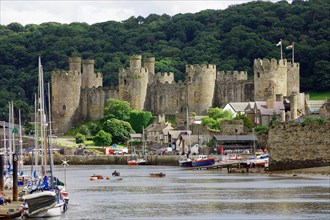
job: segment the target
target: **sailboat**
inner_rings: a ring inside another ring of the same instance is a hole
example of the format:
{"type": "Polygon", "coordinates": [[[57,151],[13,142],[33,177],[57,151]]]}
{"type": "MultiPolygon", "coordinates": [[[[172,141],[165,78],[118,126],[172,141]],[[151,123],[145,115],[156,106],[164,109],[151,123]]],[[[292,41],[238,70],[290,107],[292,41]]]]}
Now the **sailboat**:
{"type": "MultiPolygon", "coordinates": [[[[43,74],[40,56],[39,58],[39,84],[38,88],[39,90],[38,99],[39,103],[38,112],[40,113],[39,117],[40,123],[40,137],[42,156],[41,155],[42,173],[43,178],[39,178],[35,174],[35,184],[31,184],[29,189],[29,194],[22,197],[26,211],[26,215],[29,217],[52,217],[59,216],[67,210],[68,202],[68,195],[63,183],[53,176],[52,156],[51,137],[51,118],[50,101],[50,97],[49,92],[48,94],[49,108],[48,123],[47,121],[44,100],[44,95],[43,74]],[[48,153],[48,159],[49,165],[50,177],[46,175],[47,159],[47,151],[48,153]],[[48,125],[48,131],[46,130],[48,125]],[[46,149],[48,144],[48,150],[46,149]]],[[[48,85],[48,93],[50,90],[48,85]]]]}

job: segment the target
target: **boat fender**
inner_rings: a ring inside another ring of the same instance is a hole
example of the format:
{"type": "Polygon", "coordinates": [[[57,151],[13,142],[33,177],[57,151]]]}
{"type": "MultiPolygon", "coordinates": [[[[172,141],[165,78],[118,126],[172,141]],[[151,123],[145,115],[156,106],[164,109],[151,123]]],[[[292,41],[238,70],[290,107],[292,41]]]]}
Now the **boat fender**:
{"type": "Polygon", "coordinates": [[[66,212],[67,210],[67,205],[68,204],[64,203],[63,208],[61,212],[62,213],[66,212]]]}

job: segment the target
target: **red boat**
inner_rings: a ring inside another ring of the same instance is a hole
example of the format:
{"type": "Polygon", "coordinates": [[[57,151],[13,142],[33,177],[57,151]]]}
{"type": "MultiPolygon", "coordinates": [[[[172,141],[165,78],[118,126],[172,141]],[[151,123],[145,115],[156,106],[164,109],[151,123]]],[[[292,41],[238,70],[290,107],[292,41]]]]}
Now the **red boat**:
{"type": "Polygon", "coordinates": [[[138,160],[133,160],[127,161],[128,165],[147,165],[147,161],[144,159],[136,159],[138,160]]]}

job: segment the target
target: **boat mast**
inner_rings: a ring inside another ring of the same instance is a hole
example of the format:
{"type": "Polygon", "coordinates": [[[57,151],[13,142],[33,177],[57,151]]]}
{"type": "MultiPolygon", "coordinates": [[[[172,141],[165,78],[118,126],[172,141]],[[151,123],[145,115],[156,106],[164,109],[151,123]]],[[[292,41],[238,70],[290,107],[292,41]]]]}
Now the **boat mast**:
{"type": "Polygon", "coordinates": [[[11,108],[12,108],[11,112],[12,116],[12,127],[13,127],[11,132],[12,132],[13,149],[12,152],[13,150],[13,154],[17,153],[16,152],[15,139],[16,128],[15,127],[14,113],[14,110],[13,101],[11,103],[11,108]]]}
{"type": "Polygon", "coordinates": [[[187,116],[186,114],[187,120],[186,119],[187,123],[187,131],[189,144],[188,147],[187,157],[189,157],[189,155],[191,151],[191,140],[189,128],[190,127],[189,124],[189,78],[188,76],[187,83],[187,99],[186,112],[187,116]]]}
{"type": "MultiPolygon", "coordinates": [[[[38,132],[37,125],[37,107],[38,109],[37,104],[38,106],[37,100],[37,96],[35,93],[35,105],[34,118],[35,116],[34,123],[34,151],[32,151],[32,157],[34,154],[34,160],[36,169],[38,168],[38,164],[39,150],[37,136],[38,132]]],[[[31,170],[32,168],[31,173],[33,172],[33,167],[32,165],[31,170]]],[[[33,162],[32,163],[33,165],[33,162]]]]}
{"type": "Polygon", "coordinates": [[[53,172],[53,167],[52,152],[53,152],[51,140],[52,136],[51,116],[51,112],[50,91],[50,85],[49,83],[47,84],[48,88],[48,117],[49,133],[48,137],[49,153],[49,162],[51,178],[51,181],[52,185],[54,181],[53,172]]]}
{"type": "Polygon", "coordinates": [[[39,70],[38,74],[39,80],[39,104],[40,122],[40,134],[41,148],[43,152],[43,156],[41,157],[42,161],[42,165],[45,170],[46,165],[47,151],[46,153],[45,136],[46,135],[45,128],[45,121],[44,102],[44,93],[43,76],[43,72],[42,70],[41,59],[39,55],[39,70]]]}
{"type": "Polygon", "coordinates": [[[8,151],[7,153],[8,148],[7,150],[6,137],[6,127],[5,129],[6,124],[4,120],[3,123],[3,133],[4,149],[4,162],[5,166],[4,164],[5,169],[4,169],[6,172],[7,174],[7,169],[6,171],[7,165],[7,155],[8,151]]]}
{"type": "Polygon", "coordinates": [[[19,167],[20,175],[22,172],[23,161],[23,157],[22,142],[23,144],[22,138],[22,134],[21,119],[21,111],[19,108],[19,136],[20,152],[19,167]]]}
{"type": "Polygon", "coordinates": [[[9,102],[9,116],[8,131],[8,140],[9,146],[9,150],[8,154],[9,152],[8,158],[9,156],[9,169],[6,171],[10,172],[12,163],[12,155],[11,157],[12,153],[12,133],[11,129],[12,131],[11,120],[12,115],[11,112],[12,108],[11,107],[11,102],[9,102]]]}

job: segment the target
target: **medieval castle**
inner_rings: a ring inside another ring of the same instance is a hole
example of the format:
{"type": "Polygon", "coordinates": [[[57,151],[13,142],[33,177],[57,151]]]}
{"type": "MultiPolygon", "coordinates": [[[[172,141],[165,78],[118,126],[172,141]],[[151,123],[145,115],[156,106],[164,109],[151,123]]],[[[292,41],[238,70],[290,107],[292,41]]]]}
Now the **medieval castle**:
{"type": "Polygon", "coordinates": [[[291,63],[286,60],[278,60],[258,59],[254,60],[254,80],[249,80],[247,72],[242,71],[226,72],[217,70],[215,65],[186,65],[186,81],[175,82],[173,73],[155,73],[155,58],[144,58],[142,67],[142,55],[133,55],[130,59],[130,66],[119,70],[119,82],[117,87],[103,87],[102,74],[94,72],[94,60],[81,61],[78,57],[69,58],[69,71],[61,71],[53,72],[51,77],[52,85],[52,114],[54,122],[54,127],[58,132],[62,133],[87,120],[97,119],[101,117],[107,99],[112,98],[129,102],[133,109],[149,111],[154,115],[174,115],[185,112],[188,106],[190,112],[194,112],[198,115],[205,115],[210,107],[221,107],[228,102],[259,101],[278,101],[289,100],[292,120],[304,113],[304,94],[300,94],[300,78],[299,63],[291,63]]]}

